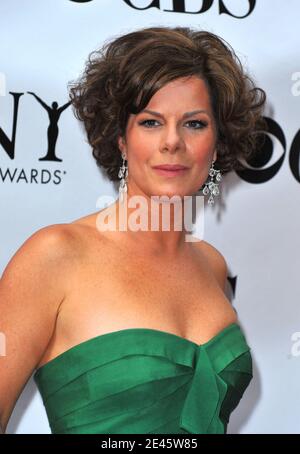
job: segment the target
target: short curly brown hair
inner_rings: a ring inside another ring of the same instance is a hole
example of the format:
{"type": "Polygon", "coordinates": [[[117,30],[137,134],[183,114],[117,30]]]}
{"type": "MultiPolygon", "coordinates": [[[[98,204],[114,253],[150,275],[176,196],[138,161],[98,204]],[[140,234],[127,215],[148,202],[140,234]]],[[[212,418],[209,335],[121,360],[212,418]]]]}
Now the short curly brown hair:
{"type": "Polygon", "coordinates": [[[253,80],[245,72],[239,59],[232,48],[225,40],[210,32],[181,26],[172,27],[163,26],[143,28],[117,37],[104,43],[101,48],[90,53],[83,73],[77,81],[69,83],[69,94],[76,118],[83,122],[94,157],[99,167],[104,168],[110,181],[119,181],[118,172],[122,163],[122,159],[117,140],[119,135],[124,138],[129,114],[136,114],[146,107],[152,96],[167,83],[180,77],[196,75],[207,83],[217,128],[217,156],[215,167],[225,173],[231,170],[240,170],[245,168],[240,158],[247,160],[252,157],[263,142],[265,123],[262,111],[266,98],[265,90],[255,87],[253,80]]]}

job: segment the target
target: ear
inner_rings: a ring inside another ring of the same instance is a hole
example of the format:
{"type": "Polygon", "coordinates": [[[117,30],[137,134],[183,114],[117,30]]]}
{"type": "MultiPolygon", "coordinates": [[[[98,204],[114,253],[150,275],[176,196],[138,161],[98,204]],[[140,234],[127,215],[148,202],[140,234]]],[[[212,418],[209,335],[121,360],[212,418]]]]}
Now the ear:
{"type": "Polygon", "coordinates": [[[118,139],[118,146],[121,152],[126,152],[126,147],[124,138],[121,136],[119,136],[118,139]]]}
{"type": "Polygon", "coordinates": [[[217,150],[215,149],[213,157],[213,161],[216,161],[217,157],[217,150]]]}

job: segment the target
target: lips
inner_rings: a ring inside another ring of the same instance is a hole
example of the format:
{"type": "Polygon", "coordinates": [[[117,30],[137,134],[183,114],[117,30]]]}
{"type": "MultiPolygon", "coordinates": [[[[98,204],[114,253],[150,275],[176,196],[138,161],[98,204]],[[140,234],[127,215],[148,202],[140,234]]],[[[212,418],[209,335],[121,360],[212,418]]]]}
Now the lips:
{"type": "Polygon", "coordinates": [[[164,164],[166,165],[162,165],[154,166],[155,169],[167,170],[168,171],[173,171],[187,169],[187,167],[183,165],[175,164],[164,164]]]}
{"type": "Polygon", "coordinates": [[[186,174],[188,167],[182,165],[176,164],[164,164],[166,165],[162,165],[154,166],[153,168],[154,172],[163,177],[170,178],[179,177],[186,174]]]}

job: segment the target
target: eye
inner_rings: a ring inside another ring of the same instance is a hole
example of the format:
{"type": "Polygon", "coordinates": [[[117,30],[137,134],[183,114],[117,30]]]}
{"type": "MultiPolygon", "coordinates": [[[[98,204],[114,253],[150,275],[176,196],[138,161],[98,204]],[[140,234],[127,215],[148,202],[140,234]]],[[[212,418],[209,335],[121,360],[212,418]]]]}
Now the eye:
{"type": "Polygon", "coordinates": [[[187,123],[194,124],[198,124],[198,127],[192,127],[192,129],[201,129],[207,126],[207,123],[199,120],[190,120],[192,121],[188,121],[187,123]]]}
{"type": "Polygon", "coordinates": [[[144,120],[138,123],[140,125],[142,125],[148,127],[152,127],[151,125],[149,126],[150,121],[151,122],[155,122],[158,120],[152,119],[146,119],[148,120],[144,120]]]}

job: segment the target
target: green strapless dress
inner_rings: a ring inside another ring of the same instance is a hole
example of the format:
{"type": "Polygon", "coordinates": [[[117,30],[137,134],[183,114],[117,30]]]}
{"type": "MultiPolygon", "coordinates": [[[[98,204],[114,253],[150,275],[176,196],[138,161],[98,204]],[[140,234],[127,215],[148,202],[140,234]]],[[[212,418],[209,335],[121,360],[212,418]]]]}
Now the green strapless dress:
{"type": "Polygon", "coordinates": [[[36,370],[34,374],[34,379],[43,401],[52,433],[68,434],[226,434],[230,415],[239,402],[252,377],[252,360],[249,347],[238,323],[232,323],[207,342],[200,345],[177,335],[163,331],[147,328],[130,328],[97,336],[72,347],[36,370]]]}

